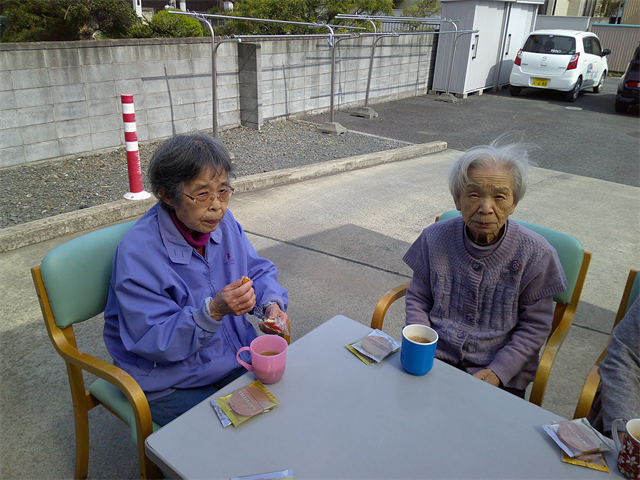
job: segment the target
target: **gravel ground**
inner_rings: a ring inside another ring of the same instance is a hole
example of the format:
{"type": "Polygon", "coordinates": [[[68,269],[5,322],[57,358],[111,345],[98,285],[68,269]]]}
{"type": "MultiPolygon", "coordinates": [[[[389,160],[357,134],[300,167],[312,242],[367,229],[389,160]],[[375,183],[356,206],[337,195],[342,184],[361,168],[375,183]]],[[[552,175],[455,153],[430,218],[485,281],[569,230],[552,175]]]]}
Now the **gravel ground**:
{"type": "MultiPolygon", "coordinates": [[[[83,154],[73,158],[0,169],[0,183],[3,193],[0,199],[0,229],[11,226],[122,199],[129,188],[125,147],[123,147],[110,152],[95,154],[83,154]]],[[[234,155],[235,173],[237,177],[397,148],[408,145],[403,142],[390,141],[350,132],[338,136],[320,133],[314,125],[290,121],[265,124],[260,132],[243,127],[222,131],[218,136],[234,155]]],[[[150,158],[161,142],[139,143],[140,160],[144,187],[148,189],[146,172],[150,158]]]]}

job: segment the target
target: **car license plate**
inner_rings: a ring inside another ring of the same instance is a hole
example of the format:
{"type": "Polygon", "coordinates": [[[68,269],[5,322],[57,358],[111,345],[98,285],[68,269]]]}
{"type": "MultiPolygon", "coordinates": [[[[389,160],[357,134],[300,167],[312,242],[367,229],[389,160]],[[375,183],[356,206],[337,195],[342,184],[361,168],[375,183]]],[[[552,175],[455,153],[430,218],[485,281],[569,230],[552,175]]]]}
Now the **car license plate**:
{"type": "Polygon", "coordinates": [[[545,87],[549,86],[548,85],[548,79],[538,78],[533,78],[532,82],[532,86],[545,87]]]}

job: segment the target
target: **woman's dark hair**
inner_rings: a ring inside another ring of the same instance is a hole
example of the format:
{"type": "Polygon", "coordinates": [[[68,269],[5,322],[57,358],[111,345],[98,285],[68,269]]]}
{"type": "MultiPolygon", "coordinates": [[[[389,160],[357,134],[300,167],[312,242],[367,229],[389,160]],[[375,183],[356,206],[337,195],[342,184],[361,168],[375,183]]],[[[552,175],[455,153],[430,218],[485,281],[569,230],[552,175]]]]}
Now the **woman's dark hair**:
{"type": "Polygon", "coordinates": [[[206,134],[196,134],[194,135],[178,135],[166,141],[156,150],[149,164],[148,173],[153,194],[159,199],[162,207],[171,211],[173,207],[162,200],[161,195],[169,199],[175,204],[179,204],[183,198],[182,192],[186,183],[198,177],[204,171],[212,169],[215,175],[225,173],[231,175],[233,168],[228,151],[220,141],[206,134]]]}

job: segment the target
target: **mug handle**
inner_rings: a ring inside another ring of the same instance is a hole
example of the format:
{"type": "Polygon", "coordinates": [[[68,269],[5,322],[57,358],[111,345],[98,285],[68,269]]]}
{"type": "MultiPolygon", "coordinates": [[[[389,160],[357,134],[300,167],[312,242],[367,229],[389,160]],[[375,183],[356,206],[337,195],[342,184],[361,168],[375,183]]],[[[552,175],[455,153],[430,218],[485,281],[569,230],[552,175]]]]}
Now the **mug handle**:
{"type": "Polygon", "coordinates": [[[244,367],[248,370],[248,371],[253,372],[253,366],[241,360],[239,356],[241,352],[246,350],[250,352],[250,347],[245,346],[238,350],[237,354],[236,355],[236,360],[244,367]]]}
{"type": "Polygon", "coordinates": [[[618,452],[620,452],[621,446],[617,432],[618,432],[618,425],[622,424],[626,424],[627,420],[622,418],[618,418],[613,421],[611,431],[611,435],[614,441],[617,453],[618,452]]]}

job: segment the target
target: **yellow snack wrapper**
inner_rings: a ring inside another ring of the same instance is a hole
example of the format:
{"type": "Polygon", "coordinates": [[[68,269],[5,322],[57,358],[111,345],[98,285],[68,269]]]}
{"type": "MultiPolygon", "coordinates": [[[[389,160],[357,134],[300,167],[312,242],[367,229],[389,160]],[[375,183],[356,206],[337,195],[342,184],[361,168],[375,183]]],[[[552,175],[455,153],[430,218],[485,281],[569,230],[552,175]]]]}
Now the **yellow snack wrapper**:
{"type": "Polygon", "coordinates": [[[348,344],[350,345],[346,345],[346,348],[365,364],[369,365],[374,362],[368,357],[362,354],[355,349],[352,344],[348,344]]]}
{"type": "Polygon", "coordinates": [[[595,453],[589,454],[579,455],[575,457],[569,457],[563,450],[562,455],[562,461],[569,464],[577,465],[605,472],[609,472],[610,470],[606,461],[606,459],[603,453],[595,453]]]}
{"type": "Polygon", "coordinates": [[[253,417],[274,407],[280,403],[278,399],[274,397],[262,383],[258,380],[238,389],[232,393],[223,397],[216,399],[216,402],[236,427],[253,417]]]}

